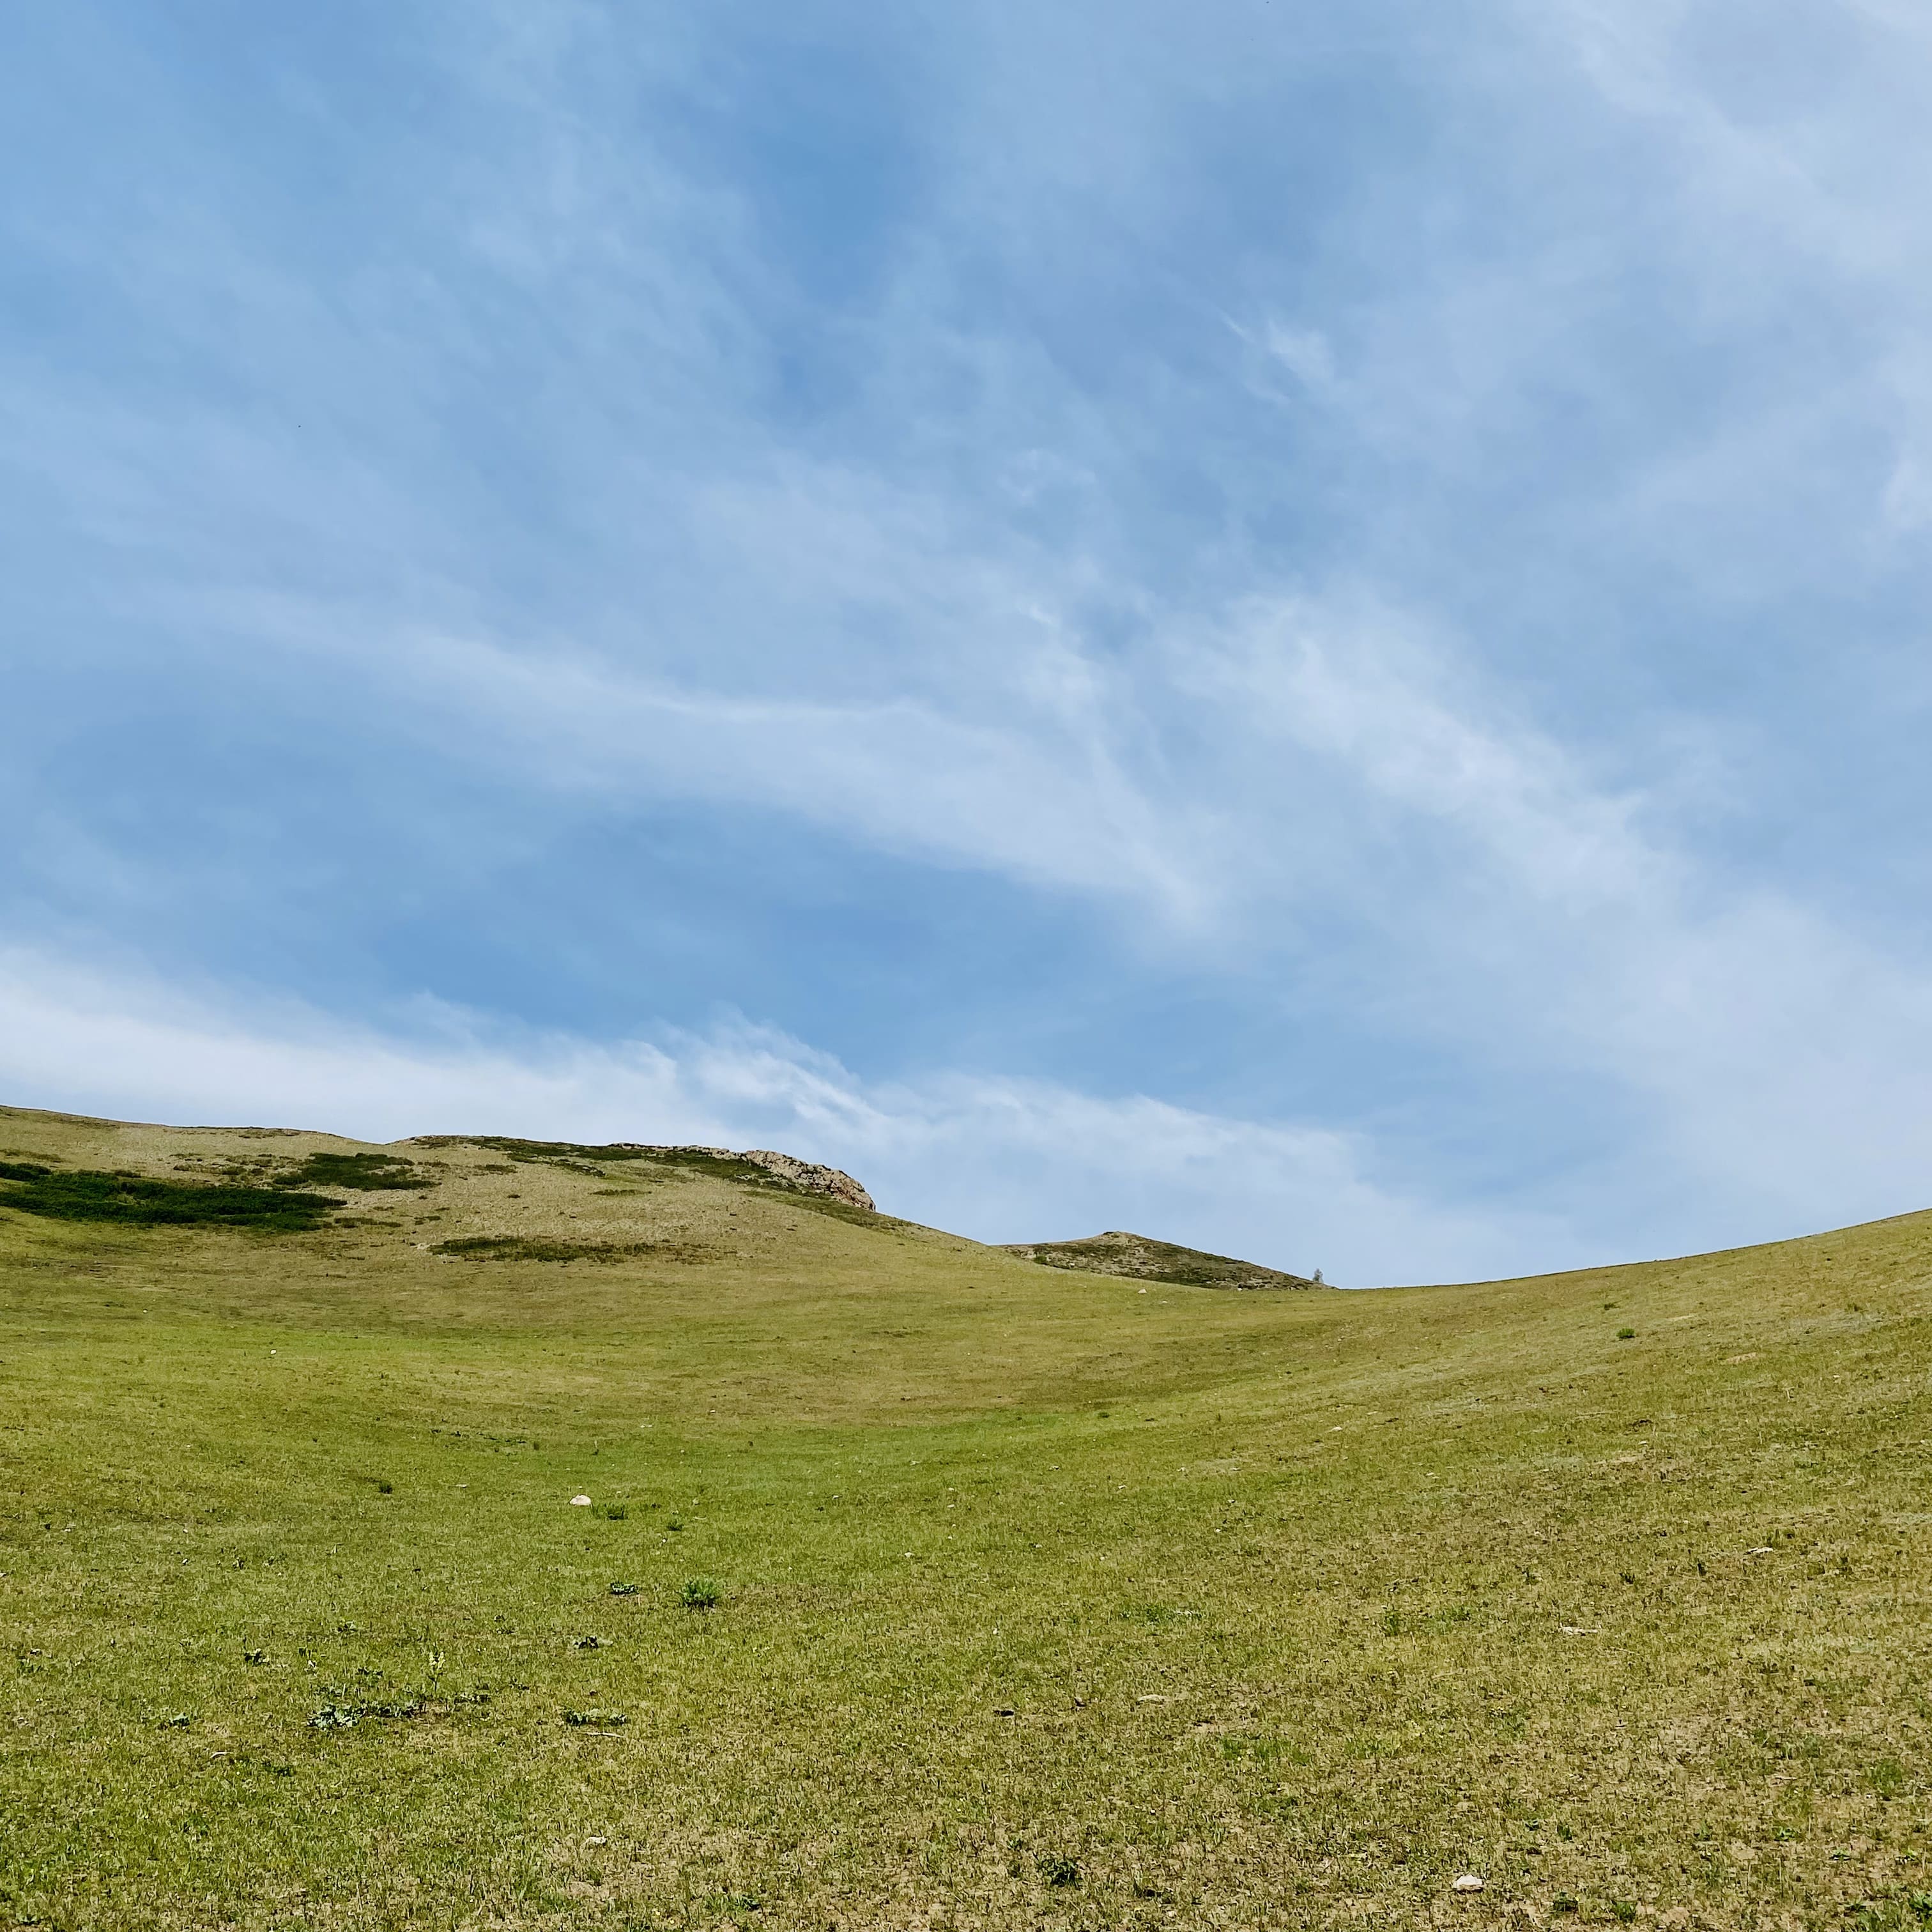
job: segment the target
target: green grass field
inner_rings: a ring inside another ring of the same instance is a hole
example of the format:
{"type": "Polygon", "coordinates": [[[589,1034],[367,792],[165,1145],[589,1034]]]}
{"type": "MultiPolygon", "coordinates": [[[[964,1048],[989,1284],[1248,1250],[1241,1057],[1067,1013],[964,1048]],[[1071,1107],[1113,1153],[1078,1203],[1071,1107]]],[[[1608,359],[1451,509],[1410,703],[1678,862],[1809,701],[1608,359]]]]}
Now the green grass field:
{"type": "Polygon", "coordinates": [[[12,1660],[0,1714],[0,1923],[82,1928],[1193,1928],[1647,1922],[1669,1926],[1910,1926],[1932,1918],[1927,1835],[1932,1215],[1720,1256],[1475,1286],[1237,1294],[1074,1274],[705,1168],[472,1143],[406,1144],[356,1169],[310,1159],[370,1152],[321,1136],[134,1128],[0,1110],[4,1496],[0,1599],[12,1660]],[[264,1188],[302,1168],[310,1190],[350,1203],[316,1226],[152,1225],[140,1206],[172,1196],[74,1176],[264,1188]]]}

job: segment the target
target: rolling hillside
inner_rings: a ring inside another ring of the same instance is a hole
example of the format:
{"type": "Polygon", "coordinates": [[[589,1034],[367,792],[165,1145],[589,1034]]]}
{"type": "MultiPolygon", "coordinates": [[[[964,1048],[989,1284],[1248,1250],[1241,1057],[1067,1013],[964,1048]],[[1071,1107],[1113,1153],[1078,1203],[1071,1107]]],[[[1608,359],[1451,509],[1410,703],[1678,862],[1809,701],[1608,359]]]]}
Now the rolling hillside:
{"type": "Polygon", "coordinates": [[[1474,1286],[1263,1294],[1053,1267],[881,1215],[716,1150],[583,1148],[446,1137],[373,1148],[308,1133],[129,1126],[0,1109],[0,1603],[13,1661],[0,1707],[0,1904],[15,1922],[74,1928],[1222,1927],[1565,1924],[1907,1926],[1932,1916],[1926,1850],[1930,1215],[1720,1255],[1474,1286]]]}

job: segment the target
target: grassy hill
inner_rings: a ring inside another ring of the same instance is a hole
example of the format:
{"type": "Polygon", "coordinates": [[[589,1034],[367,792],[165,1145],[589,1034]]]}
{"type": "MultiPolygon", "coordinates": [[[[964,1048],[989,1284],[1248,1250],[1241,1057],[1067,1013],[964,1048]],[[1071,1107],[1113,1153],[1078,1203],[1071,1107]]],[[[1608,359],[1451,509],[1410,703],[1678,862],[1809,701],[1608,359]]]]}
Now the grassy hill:
{"type": "Polygon", "coordinates": [[[1733,1253],[1474,1286],[1239,1295],[1056,1269],[692,1158],[453,1139],[368,1149],[318,1135],[139,1128],[0,1110],[0,1604],[14,1664],[0,1696],[0,1922],[77,1928],[1157,1928],[1567,1924],[1904,1927],[1932,1916],[1926,1838],[1930,1215],[1733,1253]],[[266,1196],[223,1225],[155,1219],[182,1187],[266,1196]]]}

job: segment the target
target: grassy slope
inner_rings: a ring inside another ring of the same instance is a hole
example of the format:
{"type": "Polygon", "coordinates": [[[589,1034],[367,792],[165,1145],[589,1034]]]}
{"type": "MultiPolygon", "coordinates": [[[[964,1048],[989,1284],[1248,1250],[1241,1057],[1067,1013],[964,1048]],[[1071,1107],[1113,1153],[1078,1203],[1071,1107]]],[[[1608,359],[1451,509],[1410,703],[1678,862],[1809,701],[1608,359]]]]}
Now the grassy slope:
{"type": "MultiPolygon", "coordinates": [[[[1928,1216],[1751,1251],[1478,1287],[1240,1297],[1048,1270],[946,1235],[818,1214],[790,1197],[700,1177],[580,1173],[448,1148],[433,1193],[359,1197],[352,1216],[397,1224],[292,1236],[73,1226],[0,1212],[0,1606],[14,1661],[0,1706],[0,1909],[61,1927],[1234,1926],[1511,1923],[1567,1916],[1735,1925],[1916,1923],[1927,1761],[1928,1216]],[[427,1249],[452,1236],[563,1232],[579,1240],[676,1239],[712,1260],[614,1266],[444,1261],[427,1249]],[[316,1730],[319,1708],[421,1700],[419,1714],[316,1730]],[[719,1608],[680,1607],[693,1576],[717,1580],[719,1608]],[[565,1712],[622,1712],[626,1724],[566,1725],[565,1712]]],[[[179,1163],[346,1144],[130,1129],[0,1111],[0,1151],[167,1174],[179,1163]]]]}

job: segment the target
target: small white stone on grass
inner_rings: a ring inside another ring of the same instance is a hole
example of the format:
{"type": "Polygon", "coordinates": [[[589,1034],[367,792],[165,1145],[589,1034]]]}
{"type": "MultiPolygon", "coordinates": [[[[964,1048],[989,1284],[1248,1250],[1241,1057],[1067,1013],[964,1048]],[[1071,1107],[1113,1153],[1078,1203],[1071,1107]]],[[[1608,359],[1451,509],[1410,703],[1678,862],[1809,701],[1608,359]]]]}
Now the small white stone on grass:
{"type": "Polygon", "coordinates": [[[590,1506],[592,1500],[587,1495],[580,1494],[570,1499],[572,1506],[590,1506]]]}
{"type": "Polygon", "coordinates": [[[1452,1882],[1452,1890],[1461,1893],[1474,1893],[1484,1889],[1484,1882],[1480,1876],[1471,1874],[1465,1874],[1456,1877],[1452,1882]]]}

